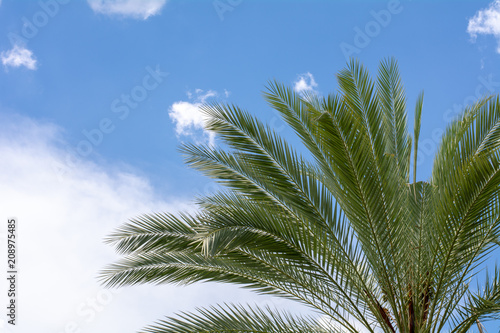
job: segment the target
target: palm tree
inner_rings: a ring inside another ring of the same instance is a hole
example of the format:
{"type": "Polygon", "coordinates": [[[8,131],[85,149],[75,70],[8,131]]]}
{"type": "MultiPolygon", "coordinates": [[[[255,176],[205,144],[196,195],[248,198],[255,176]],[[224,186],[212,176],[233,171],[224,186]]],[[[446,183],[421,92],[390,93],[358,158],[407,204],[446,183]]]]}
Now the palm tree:
{"type": "Polygon", "coordinates": [[[500,318],[500,270],[484,275],[487,259],[500,244],[500,104],[498,96],[485,98],[470,106],[444,132],[433,164],[432,175],[427,181],[417,181],[417,156],[423,98],[421,93],[416,102],[413,138],[408,132],[405,95],[396,61],[388,58],[380,63],[377,80],[373,82],[366,69],[354,59],[337,74],[339,92],[323,97],[295,94],[293,90],[275,82],[270,83],[264,97],[301,139],[307,153],[302,155],[273,130],[235,105],[209,104],[201,108],[207,117],[207,129],[217,134],[224,147],[186,144],[180,148],[188,164],[221,184],[225,190],[197,199],[198,212],[192,215],[150,214],[134,219],[120,228],[107,239],[125,257],[102,272],[103,283],[109,287],[147,283],[189,284],[200,281],[215,281],[241,285],[262,294],[270,294],[294,299],[315,310],[318,316],[302,316],[275,309],[244,305],[220,305],[168,318],[146,328],[144,332],[440,332],[465,332],[486,320],[500,318]]]}

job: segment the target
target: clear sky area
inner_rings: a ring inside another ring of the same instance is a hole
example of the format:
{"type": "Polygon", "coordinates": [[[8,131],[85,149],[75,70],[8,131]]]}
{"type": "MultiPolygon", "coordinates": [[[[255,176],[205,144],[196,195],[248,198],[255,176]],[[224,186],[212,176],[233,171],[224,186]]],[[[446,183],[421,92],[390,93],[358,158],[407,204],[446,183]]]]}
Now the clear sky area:
{"type": "MultiPolygon", "coordinates": [[[[220,302],[272,304],[302,312],[302,307],[285,300],[259,296],[232,286],[216,284],[198,284],[184,288],[170,285],[132,287],[113,290],[104,289],[97,280],[98,271],[118,257],[103,238],[131,217],[154,211],[194,211],[194,196],[215,190],[213,182],[185,166],[177,147],[184,142],[217,143],[213,135],[203,129],[203,118],[197,107],[211,101],[230,102],[250,111],[298,146],[300,141],[261,97],[269,80],[281,81],[299,92],[326,94],[337,90],[336,73],[344,67],[351,56],[359,59],[375,77],[380,60],[396,57],[408,98],[410,129],[417,95],[425,91],[417,179],[429,179],[434,154],[445,127],[465,106],[487,95],[500,93],[500,0],[448,1],[283,1],[220,0],[200,1],[168,0],[1,0],[0,9],[0,238],[3,245],[7,237],[3,221],[12,216],[19,220],[19,321],[15,328],[7,325],[3,309],[0,313],[0,332],[45,333],[134,332],[166,315],[220,302]]],[[[4,309],[6,282],[1,272],[0,306],[4,309]]],[[[497,332],[500,322],[487,323],[488,332],[497,332]]]]}

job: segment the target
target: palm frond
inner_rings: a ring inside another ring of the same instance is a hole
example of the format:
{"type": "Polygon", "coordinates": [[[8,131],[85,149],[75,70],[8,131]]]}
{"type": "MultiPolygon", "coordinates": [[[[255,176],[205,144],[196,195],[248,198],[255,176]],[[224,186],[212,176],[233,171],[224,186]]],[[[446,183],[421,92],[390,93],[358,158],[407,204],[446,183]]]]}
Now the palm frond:
{"type": "Polygon", "coordinates": [[[394,156],[400,176],[402,179],[408,179],[411,148],[411,139],[409,135],[407,127],[406,108],[406,101],[405,92],[399,75],[399,71],[396,60],[393,58],[382,61],[379,68],[376,92],[379,102],[379,106],[382,110],[384,131],[387,133],[386,138],[386,153],[390,155],[394,156]]]}
{"type": "Polygon", "coordinates": [[[414,132],[414,138],[413,136],[414,146],[414,152],[413,157],[414,155],[413,166],[413,182],[416,183],[417,168],[418,154],[418,147],[421,125],[421,120],[423,104],[423,100],[424,96],[423,92],[418,96],[415,108],[414,132]]]}
{"type": "Polygon", "coordinates": [[[473,325],[490,320],[500,320],[500,269],[496,265],[493,277],[491,279],[487,271],[486,273],[485,282],[477,286],[478,291],[474,293],[469,293],[465,305],[461,306],[458,317],[459,319],[456,327],[451,333],[466,333],[473,325]]]}
{"type": "Polygon", "coordinates": [[[303,154],[269,126],[235,105],[213,103],[202,106],[207,128],[218,137],[221,146],[186,144],[180,148],[186,163],[222,185],[222,191],[197,198],[198,213],[194,214],[148,214],[133,219],[107,238],[123,258],[101,271],[101,281],[109,287],[147,283],[171,283],[181,285],[204,281],[230,283],[261,293],[295,300],[327,318],[322,325],[314,318],[296,316],[275,310],[238,306],[219,306],[171,317],[147,328],[149,332],[357,332],[354,322],[370,332],[436,333],[448,328],[454,332],[466,332],[473,325],[499,316],[500,274],[497,268],[492,279],[488,277],[483,289],[472,293],[470,284],[500,242],[500,101],[498,96],[481,99],[464,110],[463,114],[450,124],[442,137],[429,181],[417,181],[417,156],[423,104],[423,92],[416,99],[413,138],[408,134],[405,93],[396,60],[390,58],[381,62],[376,80],[357,60],[352,60],[337,76],[339,91],[323,97],[316,94],[298,94],[281,83],[271,81],[263,96],[293,130],[308,152],[303,154]],[[411,149],[413,144],[413,182],[410,182],[411,149]]]}
{"type": "MultiPolygon", "coordinates": [[[[320,323],[312,318],[295,316],[289,313],[272,309],[268,307],[262,308],[237,305],[226,305],[222,306],[213,306],[209,308],[202,309],[198,309],[197,313],[189,313],[185,312],[180,314],[176,317],[170,317],[146,328],[141,332],[148,333],[190,333],[195,332],[218,333],[317,333],[332,333],[341,332],[338,328],[326,322],[320,323]]],[[[353,327],[349,332],[356,332],[353,327]]]]}

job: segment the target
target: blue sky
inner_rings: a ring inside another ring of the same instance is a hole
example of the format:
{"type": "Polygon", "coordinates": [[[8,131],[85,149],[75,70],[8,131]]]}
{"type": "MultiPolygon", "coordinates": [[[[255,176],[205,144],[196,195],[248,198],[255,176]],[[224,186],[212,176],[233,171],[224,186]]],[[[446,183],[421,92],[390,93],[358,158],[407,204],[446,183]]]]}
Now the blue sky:
{"type": "MultiPolygon", "coordinates": [[[[227,299],[220,292],[208,291],[202,285],[185,289],[170,287],[124,289],[95,308],[86,303],[104,292],[95,280],[96,271],[115,257],[111,249],[102,244],[102,237],[132,216],[154,210],[191,210],[193,195],[213,190],[213,184],[184,165],[176,147],[183,142],[209,142],[214,139],[202,129],[202,119],[196,108],[205,101],[216,100],[237,104],[268,122],[293,142],[298,142],[261,97],[267,81],[276,79],[296,88],[326,94],[336,89],[335,75],[345,64],[349,56],[356,56],[375,74],[380,60],[393,55],[398,61],[408,97],[409,119],[413,119],[414,102],[420,90],[425,90],[418,178],[428,178],[440,135],[448,122],[467,104],[482,96],[500,93],[500,1],[270,1],[230,0],[198,1],[152,0],[54,0],[26,1],[2,0],[0,6],[0,151],[4,161],[0,167],[0,218],[15,216],[20,220],[22,271],[20,326],[11,332],[29,332],[33,326],[39,332],[87,332],[136,330],[164,315],[227,299]],[[42,293],[41,281],[53,291],[42,293]],[[35,300],[28,292],[41,295],[35,300]]],[[[233,288],[237,298],[259,302],[284,302],[259,298],[233,288]]]]}

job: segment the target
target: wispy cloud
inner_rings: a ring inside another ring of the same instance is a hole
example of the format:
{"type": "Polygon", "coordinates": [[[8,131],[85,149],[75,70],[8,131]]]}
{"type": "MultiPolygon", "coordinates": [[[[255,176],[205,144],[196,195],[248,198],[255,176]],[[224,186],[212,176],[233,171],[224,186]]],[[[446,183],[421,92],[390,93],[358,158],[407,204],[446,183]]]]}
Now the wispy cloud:
{"type": "Polygon", "coordinates": [[[200,89],[196,89],[195,93],[189,92],[187,94],[188,98],[193,101],[180,101],[173,103],[169,110],[169,115],[176,126],[176,132],[177,136],[191,136],[195,141],[200,141],[199,136],[196,135],[196,132],[202,132],[206,141],[207,138],[210,145],[214,144],[215,137],[214,133],[205,130],[204,125],[205,120],[200,108],[209,98],[219,95],[214,91],[210,90],[206,91],[206,92],[200,89]]]}
{"type": "Polygon", "coordinates": [[[151,16],[158,15],[168,0],[87,0],[90,6],[94,12],[109,15],[115,15],[124,17],[147,20],[151,16]]]}
{"type": "MultiPolygon", "coordinates": [[[[127,309],[117,301],[122,295],[102,289],[96,279],[98,271],[115,259],[111,248],[103,243],[103,238],[114,229],[136,215],[153,211],[175,211],[189,208],[188,203],[177,200],[165,200],[156,195],[147,178],[116,168],[103,167],[80,159],[60,180],[57,166],[62,164],[66,155],[60,147],[64,142],[61,129],[53,124],[36,122],[26,117],[0,115],[0,121],[4,127],[0,135],[0,154],[10,162],[0,164],[0,203],[0,216],[3,220],[12,217],[18,218],[19,260],[19,294],[18,299],[20,319],[15,328],[23,332],[62,332],[72,325],[75,332],[136,331],[144,322],[137,316],[130,316],[129,326],[121,324],[122,320],[112,320],[113,311],[123,312],[126,318],[127,309]],[[45,305],[49,299],[59,306],[55,307],[45,305]],[[130,328],[130,323],[135,323],[135,329],[130,328]]],[[[4,249],[6,237],[4,225],[0,228],[0,247],[4,249]]],[[[8,325],[0,319],[0,331],[4,332],[8,325]]],[[[5,282],[3,278],[0,282],[1,290],[6,290],[5,282]]],[[[6,295],[0,296],[1,303],[6,304],[6,295]]]]}
{"type": "Polygon", "coordinates": [[[311,73],[307,72],[308,73],[300,74],[294,83],[294,90],[299,93],[311,92],[315,91],[317,84],[314,79],[313,75],[311,73]]]}
{"type": "Polygon", "coordinates": [[[478,34],[492,35],[496,38],[498,43],[497,48],[497,52],[500,53],[500,0],[494,0],[487,8],[480,10],[469,20],[468,24],[467,31],[474,40],[478,34]]]}
{"type": "Polygon", "coordinates": [[[2,63],[5,67],[12,67],[17,68],[23,66],[31,70],[35,70],[37,67],[37,61],[34,56],[32,51],[20,45],[15,45],[12,49],[1,53],[0,56],[2,63]]]}
{"type": "MultiPolygon", "coordinates": [[[[181,288],[173,285],[147,285],[121,289],[102,289],[96,278],[98,272],[106,265],[117,259],[111,247],[103,243],[103,238],[127,220],[137,215],[154,211],[171,212],[193,210],[189,200],[156,193],[145,176],[108,165],[104,166],[82,160],[75,161],[74,167],[65,174],[61,182],[56,168],[65,160],[63,129],[49,123],[41,123],[22,116],[10,116],[0,113],[2,128],[0,135],[0,156],[9,163],[0,163],[0,217],[4,223],[0,227],[0,248],[6,248],[6,219],[12,217],[18,218],[18,252],[19,264],[18,305],[19,321],[13,331],[46,333],[59,332],[120,332],[137,331],[156,320],[180,310],[193,310],[197,306],[242,300],[263,305],[275,303],[279,308],[290,308],[290,304],[284,301],[255,295],[236,286],[205,283],[181,288]]],[[[11,332],[3,314],[0,320],[0,332],[11,332]]],[[[8,290],[6,278],[1,278],[0,290],[8,290]]],[[[0,293],[0,304],[7,304],[7,293],[0,293]]]]}

